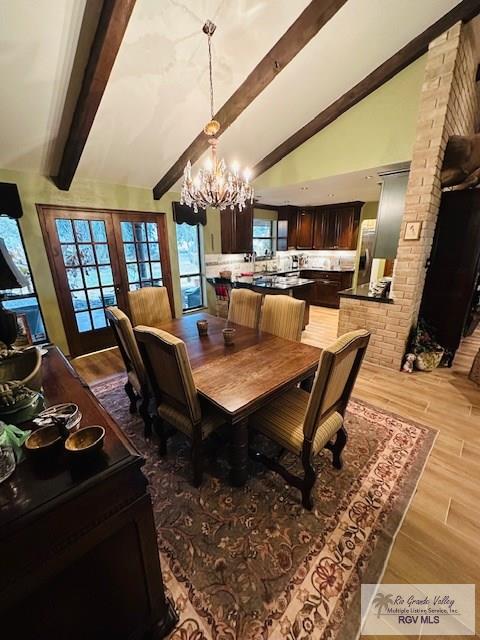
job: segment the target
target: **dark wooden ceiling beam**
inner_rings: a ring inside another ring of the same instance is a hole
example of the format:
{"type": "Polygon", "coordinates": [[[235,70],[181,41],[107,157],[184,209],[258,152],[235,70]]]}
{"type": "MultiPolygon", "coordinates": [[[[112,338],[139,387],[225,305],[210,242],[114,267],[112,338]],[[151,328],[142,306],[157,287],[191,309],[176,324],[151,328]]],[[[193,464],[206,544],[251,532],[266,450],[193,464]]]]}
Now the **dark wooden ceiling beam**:
{"type": "Polygon", "coordinates": [[[253,167],[252,172],[254,178],[262,174],[336,119],[385,83],[421,56],[428,51],[429,43],[459,21],[468,21],[480,13],[480,0],[463,0],[449,12],[401,49],[351,89],[344,94],[281,144],[253,167]]]}
{"type": "Polygon", "coordinates": [[[91,48],[82,83],[59,167],[58,175],[52,179],[60,190],[69,190],[92,126],[131,15],[136,0],[104,0],[97,27],[91,48]]]}
{"type": "MultiPolygon", "coordinates": [[[[296,20],[259,63],[240,86],[215,115],[215,119],[219,121],[221,125],[220,135],[224,132],[304,47],[337,12],[348,0],[312,0],[296,20]]],[[[182,175],[188,160],[194,163],[208,148],[207,135],[202,131],[189,146],[156,185],[153,190],[154,198],[158,199],[168,191],[182,175]]]]}

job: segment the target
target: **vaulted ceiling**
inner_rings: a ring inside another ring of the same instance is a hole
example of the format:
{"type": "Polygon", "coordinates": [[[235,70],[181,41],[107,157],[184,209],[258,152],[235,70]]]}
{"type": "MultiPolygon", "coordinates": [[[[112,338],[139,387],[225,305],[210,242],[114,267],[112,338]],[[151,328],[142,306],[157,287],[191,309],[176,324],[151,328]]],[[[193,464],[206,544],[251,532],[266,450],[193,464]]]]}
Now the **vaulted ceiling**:
{"type": "MultiPolygon", "coordinates": [[[[200,28],[208,17],[218,25],[213,41],[216,108],[222,106],[310,3],[306,0],[137,0],[76,172],[75,179],[88,179],[152,188],[194,140],[209,117],[208,63],[205,37],[200,28]]],[[[256,164],[292,134],[459,3],[455,0],[347,0],[301,51],[246,108],[220,138],[220,152],[229,161],[236,159],[242,166],[256,164]]],[[[0,71],[2,98],[0,102],[0,167],[56,175],[61,154],[58,150],[65,138],[101,4],[96,0],[0,0],[0,71]]]]}

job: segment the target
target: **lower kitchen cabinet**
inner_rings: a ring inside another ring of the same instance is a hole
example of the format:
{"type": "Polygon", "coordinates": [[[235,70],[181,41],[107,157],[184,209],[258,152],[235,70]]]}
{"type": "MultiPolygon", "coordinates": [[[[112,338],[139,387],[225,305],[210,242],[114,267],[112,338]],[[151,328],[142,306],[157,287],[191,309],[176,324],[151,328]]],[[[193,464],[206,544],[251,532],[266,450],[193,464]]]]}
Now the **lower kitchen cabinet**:
{"type": "Polygon", "coordinates": [[[351,287],[352,282],[353,272],[306,270],[301,270],[301,277],[315,281],[311,286],[299,291],[297,297],[304,299],[311,305],[339,308],[340,304],[339,292],[343,290],[351,287]]]}

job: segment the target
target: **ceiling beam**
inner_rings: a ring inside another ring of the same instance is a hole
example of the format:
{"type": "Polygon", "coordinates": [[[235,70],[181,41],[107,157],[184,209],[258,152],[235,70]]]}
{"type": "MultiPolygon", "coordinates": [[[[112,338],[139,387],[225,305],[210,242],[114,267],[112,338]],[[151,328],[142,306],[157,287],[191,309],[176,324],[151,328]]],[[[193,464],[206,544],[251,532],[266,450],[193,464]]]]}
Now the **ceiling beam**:
{"type": "MultiPolygon", "coordinates": [[[[253,70],[246,79],[214,116],[221,126],[222,134],[274,79],[318,32],[337,12],[343,6],[347,0],[312,0],[302,13],[253,70]]],[[[208,136],[202,131],[189,146],[156,185],[153,190],[154,199],[159,199],[169,190],[182,175],[186,164],[189,159],[193,165],[208,148],[208,136]]]]}
{"type": "Polygon", "coordinates": [[[104,0],[77,101],[62,156],[57,176],[53,177],[56,186],[62,190],[69,190],[108,81],[114,63],[124,36],[136,0],[104,0]]]}
{"type": "Polygon", "coordinates": [[[335,101],[305,125],[288,138],[253,167],[252,172],[254,178],[262,174],[336,119],[396,75],[426,52],[431,41],[443,33],[459,21],[469,21],[480,12],[480,0],[463,0],[449,12],[402,48],[396,53],[352,88],[335,101]]]}

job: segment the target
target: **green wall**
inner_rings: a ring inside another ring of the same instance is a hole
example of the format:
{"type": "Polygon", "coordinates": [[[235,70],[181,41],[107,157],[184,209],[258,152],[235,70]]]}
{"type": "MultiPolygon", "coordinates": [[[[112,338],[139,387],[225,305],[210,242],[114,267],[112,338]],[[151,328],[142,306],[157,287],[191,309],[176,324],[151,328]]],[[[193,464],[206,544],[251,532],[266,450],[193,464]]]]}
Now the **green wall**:
{"type": "Polygon", "coordinates": [[[300,146],[255,180],[254,185],[256,189],[281,187],[336,175],[358,171],[410,160],[415,135],[418,107],[426,60],[424,55],[370,95],[339,117],[332,123],[300,146]]]}
{"type": "MultiPolygon", "coordinates": [[[[48,334],[51,341],[58,345],[67,354],[68,348],[55,290],[35,204],[64,205],[166,213],[176,316],[181,315],[182,309],[178,270],[175,225],[173,221],[172,202],[179,199],[179,193],[169,192],[158,201],[154,201],[151,190],[89,181],[75,181],[68,192],[58,190],[50,179],[38,175],[12,171],[0,170],[0,181],[16,183],[18,187],[24,214],[20,224],[48,334]]],[[[211,232],[219,245],[219,219],[209,213],[208,223],[202,232],[207,250],[211,232]]]]}

